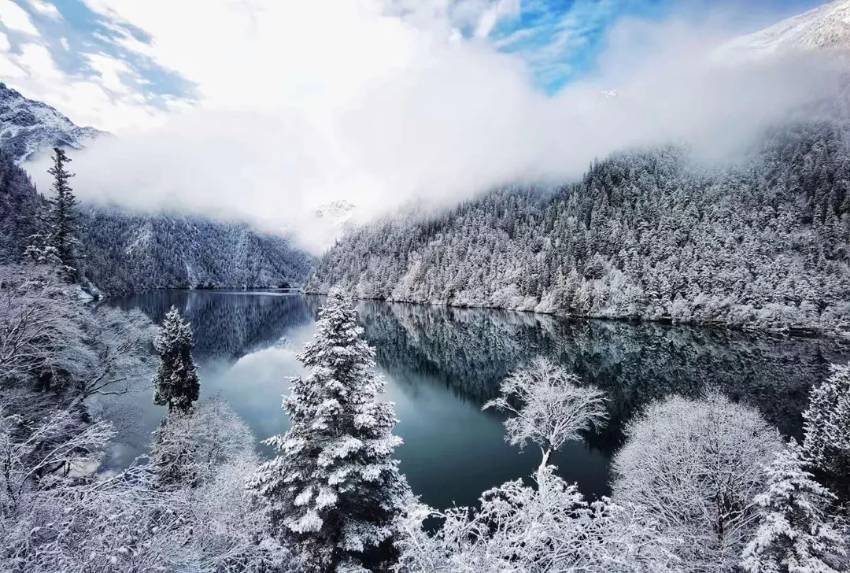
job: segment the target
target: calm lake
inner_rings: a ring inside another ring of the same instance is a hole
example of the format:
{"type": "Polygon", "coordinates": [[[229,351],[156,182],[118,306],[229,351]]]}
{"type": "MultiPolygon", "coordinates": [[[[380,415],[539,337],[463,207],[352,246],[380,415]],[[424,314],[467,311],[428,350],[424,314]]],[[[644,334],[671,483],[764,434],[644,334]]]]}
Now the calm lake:
{"type": "MultiPolygon", "coordinates": [[[[598,321],[576,321],[526,313],[365,302],[358,307],[368,342],[376,348],[378,369],[386,381],[386,397],[395,403],[399,422],[396,431],[406,442],[397,452],[411,487],[427,503],[436,507],[473,504],[482,491],[510,479],[529,476],[540,459],[537,449],[521,452],[505,443],[501,416],[479,408],[498,391],[498,384],[510,370],[538,355],[547,355],[609,394],[610,421],[604,430],[565,447],[552,458],[566,480],[577,482],[587,496],[608,494],[609,461],[623,441],[626,422],[647,402],[672,393],[695,396],[706,387],[717,387],[734,399],[752,404],[785,433],[798,435],[810,385],[827,377],[830,363],[850,360],[850,349],[827,339],[788,338],[692,327],[598,321]]],[[[219,396],[227,400],[260,440],[288,429],[280,399],[288,390],[288,378],[304,373],[296,357],[312,334],[321,297],[292,294],[207,291],[158,291],[108,303],[127,309],[139,309],[158,323],[173,304],[192,322],[196,341],[194,354],[201,377],[201,399],[219,396]]],[[[153,404],[150,382],[140,381],[141,391],[99,403],[103,414],[116,422],[120,434],[104,465],[107,470],[123,467],[146,450],[151,434],[166,410],[153,404]]]]}

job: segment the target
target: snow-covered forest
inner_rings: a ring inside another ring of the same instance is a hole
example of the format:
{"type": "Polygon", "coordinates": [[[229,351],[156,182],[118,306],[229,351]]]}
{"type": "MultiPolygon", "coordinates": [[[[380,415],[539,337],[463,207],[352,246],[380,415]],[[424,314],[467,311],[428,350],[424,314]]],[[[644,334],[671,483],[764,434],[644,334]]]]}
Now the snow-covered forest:
{"type": "Polygon", "coordinates": [[[716,324],[772,330],[803,329],[831,332],[848,332],[850,277],[848,271],[850,151],[845,131],[839,124],[803,122],[771,130],[751,156],[725,168],[696,165],[686,150],[674,147],[619,153],[594,163],[581,182],[550,192],[525,187],[500,189],[438,215],[423,214],[392,217],[348,233],[322,257],[306,288],[319,293],[340,284],[363,297],[396,301],[531,310],[574,316],[630,318],[716,324]]]}
{"type": "MultiPolygon", "coordinates": [[[[288,239],[258,232],[244,224],[218,222],[199,217],[159,214],[147,215],[126,213],[120,210],[81,204],[77,212],[81,245],[80,264],[91,281],[106,294],[117,295],[160,288],[255,288],[303,285],[312,264],[312,258],[291,245],[288,239]]],[[[18,166],[11,155],[0,150],[0,263],[18,262],[24,258],[30,237],[37,232],[47,213],[47,202],[36,191],[25,170],[18,166]]]]}

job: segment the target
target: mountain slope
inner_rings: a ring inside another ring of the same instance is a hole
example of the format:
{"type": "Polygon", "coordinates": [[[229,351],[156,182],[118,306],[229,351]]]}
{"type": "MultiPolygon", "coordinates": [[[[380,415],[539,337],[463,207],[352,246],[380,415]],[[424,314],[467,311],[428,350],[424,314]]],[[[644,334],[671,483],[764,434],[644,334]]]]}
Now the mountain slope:
{"type": "Polygon", "coordinates": [[[303,285],[312,267],[313,258],[295,248],[284,238],[255,231],[245,224],[215,222],[199,217],[163,215],[134,215],[115,210],[83,209],[84,232],[81,240],[87,248],[86,270],[89,277],[97,286],[111,294],[136,292],[160,288],[262,288],[303,285]]]}
{"type": "Polygon", "coordinates": [[[747,328],[802,329],[850,333],[850,148],[845,131],[831,124],[796,124],[768,134],[763,145],[744,165],[708,172],[691,165],[685,152],[672,148],[616,154],[592,167],[581,183],[565,186],[553,196],[534,189],[503,189],[461,206],[441,216],[418,218],[392,218],[349,233],[323,256],[307,288],[320,293],[339,283],[363,297],[462,306],[479,306],[551,312],[565,315],[717,323],[747,328]]]}
{"type": "Polygon", "coordinates": [[[52,107],[44,103],[28,99],[15,90],[0,82],[0,148],[17,161],[24,161],[40,150],[55,147],[64,147],[74,149],[79,149],[92,139],[104,133],[90,127],[79,127],[65,116],[52,107]]]}
{"type": "Polygon", "coordinates": [[[734,53],[758,57],[798,51],[819,50],[850,50],[850,0],[838,0],[823,5],[804,13],[784,20],[767,28],[739,38],[727,45],[727,49],[734,53]]]}
{"type": "MultiPolygon", "coordinates": [[[[83,249],[81,266],[87,277],[109,295],[124,294],[159,288],[196,288],[205,287],[250,288],[302,285],[312,266],[313,258],[296,249],[284,238],[257,232],[243,224],[215,222],[200,218],[159,215],[134,215],[115,210],[82,207],[80,215],[80,237],[83,249]]],[[[39,210],[45,209],[45,200],[37,194],[25,171],[8,155],[0,150],[0,264],[21,261],[29,237],[35,230],[39,210]]]]}
{"type": "MultiPolygon", "coordinates": [[[[123,294],[158,288],[190,288],[207,287],[240,288],[272,287],[303,284],[312,266],[312,257],[294,248],[286,238],[258,232],[244,224],[212,221],[203,217],[131,214],[115,208],[106,209],[82,204],[81,209],[81,239],[86,251],[83,265],[88,278],[108,294],[123,294]]],[[[34,232],[37,212],[44,207],[44,200],[38,195],[25,171],[16,165],[36,152],[58,146],[78,149],[102,133],[92,128],[78,127],[51,106],[28,99],[0,82],[0,249],[0,263],[21,259],[29,236],[34,232]]]]}

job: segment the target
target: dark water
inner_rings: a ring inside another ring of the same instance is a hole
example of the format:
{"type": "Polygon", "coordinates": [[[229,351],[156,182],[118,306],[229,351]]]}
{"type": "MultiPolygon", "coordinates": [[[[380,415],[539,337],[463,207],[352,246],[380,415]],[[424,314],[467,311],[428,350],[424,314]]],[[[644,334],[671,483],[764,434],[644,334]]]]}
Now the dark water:
{"type": "MultiPolygon", "coordinates": [[[[566,479],[577,482],[584,493],[593,496],[608,494],[609,461],[623,441],[623,426],[645,403],[672,393],[696,395],[707,387],[717,387],[734,399],[754,405],[786,434],[798,435],[809,386],[827,376],[829,362],[847,362],[850,352],[832,341],[810,338],[787,338],[688,327],[597,321],[571,321],[535,314],[365,302],[359,306],[368,341],[376,347],[378,367],[387,380],[387,398],[395,402],[400,422],[396,431],[406,442],[398,451],[402,469],[416,493],[434,507],[474,503],[481,491],[511,479],[530,475],[540,458],[535,449],[522,453],[505,443],[501,416],[479,409],[497,390],[499,381],[512,369],[538,354],[548,355],[609,394],[610,422],[604,430],[567,445],[552,458],[566,479]]],[[[211,291],[160,291],[110,303],[126,308],[139,308],[157,322],[174,303],[192,323],[196,338],[195,358],[201,373],[202,399],[217,395],[225,398],[253,430],[259,440],[288,429],[280,404],[289,377],[304,372],[295,357],[311,336],[321,297],[268,293],[230,293],[211,291]]],[[[105,413],[119,424],[120,438],[106,466],[120,468],[145,450],[150,434],[165,411],[151,403],[151,389],[104,404],[105,413]]]]}

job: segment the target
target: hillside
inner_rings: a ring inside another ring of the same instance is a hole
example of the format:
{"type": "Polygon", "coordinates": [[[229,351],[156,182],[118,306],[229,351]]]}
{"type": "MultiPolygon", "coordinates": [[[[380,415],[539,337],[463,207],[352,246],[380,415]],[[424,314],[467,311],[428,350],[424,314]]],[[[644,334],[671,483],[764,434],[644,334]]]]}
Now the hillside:
{"type": "MultiPolygon", "coordinates": [[[[273,287],[302,284],[311,268],[312,257],[296,249],[284,238],[257,232],[244,224],[215,222],[203,218],[161,215],[137,215],[83,205],[80,215],[81,242],[84,247],[83,269],[88,278],[109,295],[124,294],[159,288],[191,288],[214,287],[241,288],[273,287]]],[[[38,195],[25,171],[7,154],[0,152],[0,264],[21,260],[29,237],[35,230],[38,210],[44,208],[44,199],[38,195]]]]}
{"type": "Polygon", "coordinates": [[[199,217],[162,215],[133,215],[121,211],[90,208],[84,211],[85,230],[82,240],[87,248],[86,270],[93,283],[112,294],[136,292],[160,288],[237,288],[242,289],[303,285],[312,265],[312,258],[292,246],[287,239],[255,231],[245,224],[216,222],[199,217]]]}
{"type": "Polygon", "coordinates": [[[833,124],[811,123],[789,126],[766,135],[762,146],[743,164],[711,171],[694,166],[685,151],[673,147],[616,154],[593,165],[580,183],[564,186],[553,195],[531,188],[503,188],[437,216],[390,218],[349,233],[323,256],[307,288],[318,293],[340,283],[365,298],[464,306],[495,307],[582,316],[712,323],[773,330],[802,329],[847,333],[850,329],[850,215],[850,152],[845,132],[833,124]]]}

